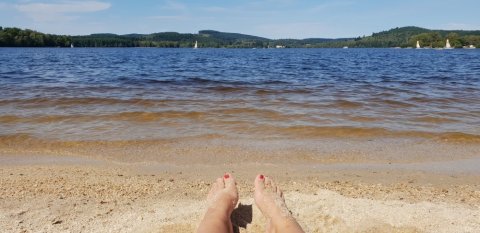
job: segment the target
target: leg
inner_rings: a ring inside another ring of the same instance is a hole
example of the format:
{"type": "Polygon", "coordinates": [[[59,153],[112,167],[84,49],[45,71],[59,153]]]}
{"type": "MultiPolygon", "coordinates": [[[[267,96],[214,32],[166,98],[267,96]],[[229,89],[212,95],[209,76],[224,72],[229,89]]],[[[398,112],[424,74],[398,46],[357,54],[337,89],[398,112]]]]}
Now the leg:
{"type": "Polygon", "coordinates": [[[235,179],[228,173],[226,173],[223,178],[218,178],[212,187],[207,197],[208,210],[207,211],[197,230],[197,233],[233,233],[233,228],[230,216],[238,201],[238,192],[236,186],[235,179]]]}
{"type": "Polygon", "coordinates": [[[258,175],[255,180],[255,190],[254,197],[256,205],[267,219],[266,231],[270,233],[270,232],[281,233],[281,232],[288,233],[304,233],[301,227],[293,217],[290,213],[286,206],[282,191],[276,186],[272,179],[268,177],[264,177],[263,175],[258,175]]]}

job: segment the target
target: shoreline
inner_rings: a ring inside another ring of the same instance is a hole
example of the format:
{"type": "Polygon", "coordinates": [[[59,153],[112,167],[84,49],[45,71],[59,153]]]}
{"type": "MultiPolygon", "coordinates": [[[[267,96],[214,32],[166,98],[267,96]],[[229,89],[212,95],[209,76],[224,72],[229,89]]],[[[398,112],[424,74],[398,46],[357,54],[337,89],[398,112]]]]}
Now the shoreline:
{"type": "MultiPolygon", "coordinates": [[[[395,164],[400,164],[399,168],[408,164],[431,162],[440,163],[448,163],[452,161],[472,160],[473,163],[478,164],[477,160],[480,153],[480,143],[442,141],[414,138],[391,138],[371,137],[354,139],[350,138],[341,138],[279,139],[220,137],[216,135],[195,136],[165,139],[113,140],[99,140],[78,141],[43,139],[20,135],[14,136],[0,137],[0,155],[55,156],[60,158],[65,156],[108,161],[120,163],[170,163],[187,165],[194,164],[217,164],[250,162],[287,164],[306,165],[314,165],[357,164],[380,166],[395,164]]],[[[451,164],[460,170],[460,165],[451,164]]],[[[474,171],[469,166],[468,171],[474,171]]]]}

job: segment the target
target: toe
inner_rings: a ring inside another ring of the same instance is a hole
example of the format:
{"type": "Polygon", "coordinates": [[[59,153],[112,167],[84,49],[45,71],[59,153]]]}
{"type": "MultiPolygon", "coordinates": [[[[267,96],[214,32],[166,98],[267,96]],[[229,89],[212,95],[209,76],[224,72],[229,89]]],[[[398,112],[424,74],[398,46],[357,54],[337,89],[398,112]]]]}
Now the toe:
{"type": "Polygon", "coordinates": [[[219,189],[223,189],[225,188],[225,184],[223,178],[217,178],[216,183],[217,188],[219,189]]]}
{"type": "Polygon", "coordinates": [[[225,173],[224,177],[223,177],[225,185],[226,188],[229,189],[234,189],[236,186],[236,182],[234,177],[229,173],[225,173]]]}
{"type": "Polygon", "coordinates": [[[257,176],[255,179],[255,183],[254,181],[255,187],[255,191],[263,191],[265,188],[265,179],[264,175],[260,175],[262,174],[258,175],[257,176]]]}
{"type": "Polygon", "coordinates": [[[283,198],[283,193],[281,189],[277,187],[277,195],[282,198],[283,198]]]}
{"type": "Polygon", "coordinates": [[[271,178],[267,177],[265,177],[265,186],[267,190],[268,188],[268,191],[275,193],[276,193],[276,188],[275,184],[271,178]]]}

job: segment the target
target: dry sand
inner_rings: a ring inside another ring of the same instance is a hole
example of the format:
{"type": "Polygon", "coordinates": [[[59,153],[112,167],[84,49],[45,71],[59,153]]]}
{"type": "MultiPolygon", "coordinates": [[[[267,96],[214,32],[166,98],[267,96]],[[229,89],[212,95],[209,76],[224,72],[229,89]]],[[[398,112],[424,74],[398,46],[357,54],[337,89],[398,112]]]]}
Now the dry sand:
{"type": "Polygon", "coordinates": [[[284,191],[287,204],[306,232],[480,232],[480,175],[473,169],[468,170],[467,163],[477,168],[480,160],[473,156],[461,156],[456,160],[427,163],[378,162],[370,163],[356,161],[347,163],[332,162],[328,164],[299,156],[294,160],[260,158],[256,160],[249,157],[243,161],[239,159],[203,161],[174,160],[137,162],[111,159],[110,155],[102,158],[69,152],[61,153],[57,151],[50,153],[46,150],[26,151],[4,147],[0,152],[0,232],[193,232],[201,219],[205,208],[205,198],[212,182],[226,171],[232,172],[237,179],[240,195],[240,202],[232,217],[236,232],[264,232],[264,220],[253,201],[253,180],[256,174],[261,173],[274,177],[284,191]]]}

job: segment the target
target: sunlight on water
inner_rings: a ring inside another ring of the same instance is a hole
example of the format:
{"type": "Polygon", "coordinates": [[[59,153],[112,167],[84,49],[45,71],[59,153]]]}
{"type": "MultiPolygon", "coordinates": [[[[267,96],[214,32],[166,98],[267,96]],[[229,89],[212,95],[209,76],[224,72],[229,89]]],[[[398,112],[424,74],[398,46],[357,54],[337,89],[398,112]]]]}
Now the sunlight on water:
{"type": "Polygon", "coordinates": [[[374,49],[290,49],[286,50],[206,49],[98,49],[4,48],[0,51],[0,134],[3,138],[18,135],[29,135],[33,137],[68,140],[135,140],[171,138],[204,135],[217,135],[222,137],[271,138],[379,137],[415,137],[473,141],[480,141],[480,52],[476,50],[453,50],[449,51],[374,49]]]}

